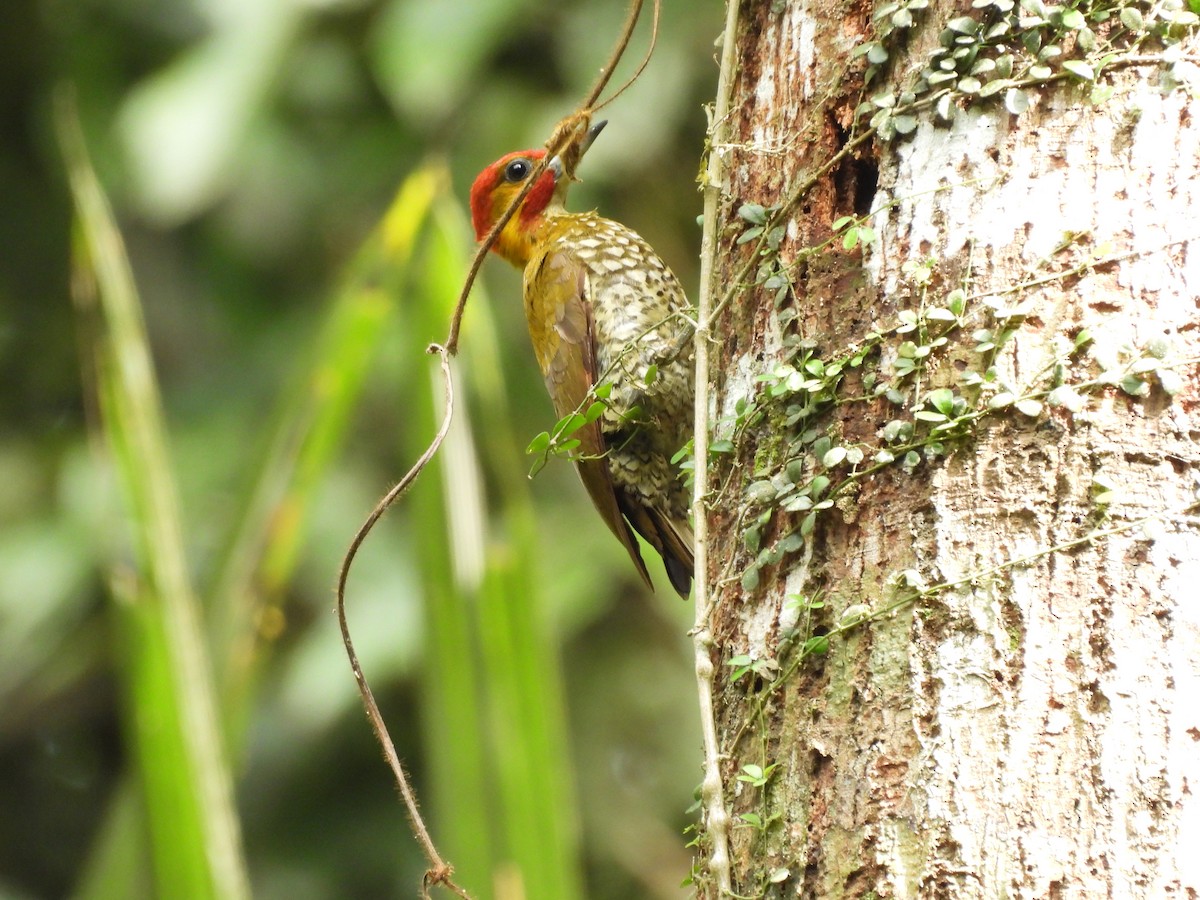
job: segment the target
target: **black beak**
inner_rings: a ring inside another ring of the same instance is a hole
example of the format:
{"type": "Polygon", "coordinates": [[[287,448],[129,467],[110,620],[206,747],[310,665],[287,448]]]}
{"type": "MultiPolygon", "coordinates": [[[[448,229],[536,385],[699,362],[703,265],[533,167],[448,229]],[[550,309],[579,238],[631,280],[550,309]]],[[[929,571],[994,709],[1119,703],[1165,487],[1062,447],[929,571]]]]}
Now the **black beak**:
{"type": "MultiPolygon", "coordinates": [[[[590,126],[580,144],[580,160],[597,137],[607,124],[607,120],[600,120],[590,126]]],[[[563,166],[560,158],[556,156],[551,159],[547,167],[554,175],[556,182],[561,180],[563,176],[563,166]]]]}
{"type": "Polygon", "coordinates": [[[607,120],[601,120],[592,124],[589,128],[582,144],[581,150],[581,154],[587,151],[587,150],[607,124],[607,120]]]}

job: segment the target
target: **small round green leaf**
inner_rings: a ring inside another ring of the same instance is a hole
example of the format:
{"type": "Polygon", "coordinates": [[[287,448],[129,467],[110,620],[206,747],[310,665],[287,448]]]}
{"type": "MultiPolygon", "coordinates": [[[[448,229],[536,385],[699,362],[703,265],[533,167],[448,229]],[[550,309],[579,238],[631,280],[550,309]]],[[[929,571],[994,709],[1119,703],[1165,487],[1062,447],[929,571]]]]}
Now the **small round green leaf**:
{"type": "Polygon", "coordinates": [[[1094,81],[1095,77],[1095,72],[1091,65],[1080,60],[1067,60],[1062,63],[1064,69],[1079,79],[1089,81],[1094,81]]]}
{"type": "Polygon", "coordinates": [[[741,586],[744,591],[751,592],[755,591],[758,587],[760,583],[760,573],[757,566],[752,566],[744,572],[741,581],[741,586]]]}
{"type": "Polygon", "coordinates": [[[739,217],[748,222],[755,225],[763,225],[766,221],[766,209],[761,204],[753,203],[744,203],[738,210],[739,217]]]}
{"type": "Polygon", "coordinates": [[[835,467],[845,460],[847,453],[847,448],[838,446],[832,448],[822,456],[822,465],[827,468],[835,467]]]}
{"type": "Polygon", "coordinates": [[[1061,22],[1064,27],[1073,30],[1077,30],[1086,26],[1086,19],[1080,11],[1072,8],[1064,9],[1061,15],[1061,22]]]}
{"type": "Polygon", "coordinates": [[[1122,7],[1120,14],[1120,21],[1128,30],[1140,32],[1144,27],[1144,21],[1141,12],[1131,6],[1122,7]]]}

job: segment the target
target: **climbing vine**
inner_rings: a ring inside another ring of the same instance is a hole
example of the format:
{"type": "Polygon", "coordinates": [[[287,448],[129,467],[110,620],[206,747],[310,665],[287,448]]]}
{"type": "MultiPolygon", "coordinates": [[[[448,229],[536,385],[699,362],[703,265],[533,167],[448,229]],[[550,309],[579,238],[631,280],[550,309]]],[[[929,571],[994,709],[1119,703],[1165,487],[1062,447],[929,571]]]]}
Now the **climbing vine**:
{"type": "MultiPolygon", "coordinates": [[[[1031,422],[1053,415],[1071,417],[1083,411],[1092,397],[1112,388],[1138,399],[1157,389],[1172,397],[1183,386],[1183,370],[1198,361],[1179,357],[1165,337],[1141,347],[1129,345],[1104,366],[1088,353],[1093,338],[1085,329],[1067,337],[1061,350],[1031,377],[1015,383],[1004,376],[996,359],[1014,338],[1029,309],[1020,296],[1034,287],[1112,265],[1130,254],[1089,254],[1054,273],[987,293],[973,292],[969,280],[943,294],[930,296],[937,264],[933,258],[905,265],[904,275],[916,301],[915,308],[900,310],[889,328],[871,331],[849,346],[828,349],[812,339],[797,340],[769,370],[758,376],[759,391],[735,402],[736,415],[718,424],[712,454],[729,453],[757,428],[783,437],[763,444],[756,466],[744,478],[740,536],[745,556],[727,566],[726,581],[735,576],[744,592],[757,591],[763,572],[803,548],[822,515],[839,508],[867,479],[894,467],[910,474],[966,445],[991,418],[1014,411],[1031,422]],[[889,417],[870,440],[846,440],[840,433],[849,406],[887,410],[889,417]],[[961,367],[940,365],[952,356],[965,364],[961,367]]],[[[810,648],[827,646],[828,641],[816,641],[810,648]]],[[[730,666],[746,665],[735,657],[730,666]]]]}
{"type": "MultiPolygon", "coordinates": [[[[1001,95],[1008,112],[1018,115],[1030,108],[1030,88],[1066,78],[1090,85],[1089,102],[1099,103],[1111,96],[1112,88],[1101,80],[1104,72],[1116,66],[1153,60],[1164,63],[1164,85],[1173,86],[1186,82],[1181,57],[1167,53],[1200,22],[1200,2],[1180,0],[1128,0],[1124,2],[1075,2],[1058,5],[1036,0],[972,0],[973,13],[948,20],[938,35],[938,45],[898,92],[883,90],[868,97],[857,110],[860,116],[870,115],[870,123],[883,140],[913,132],[918,125],[917,108],[931,103],[938,121],[951,123],[961,106],[1001,95]],[[1147,57],[1147,51],[1159,51],[1156,57],[1147,57]]],[[[869,86],[890,63],[909,32],[926,12],[930,0],[899,0],[882,5],[875,13],[875,37],[856,48],[852,56],[868,60],[863,82],[869,86]]]]}

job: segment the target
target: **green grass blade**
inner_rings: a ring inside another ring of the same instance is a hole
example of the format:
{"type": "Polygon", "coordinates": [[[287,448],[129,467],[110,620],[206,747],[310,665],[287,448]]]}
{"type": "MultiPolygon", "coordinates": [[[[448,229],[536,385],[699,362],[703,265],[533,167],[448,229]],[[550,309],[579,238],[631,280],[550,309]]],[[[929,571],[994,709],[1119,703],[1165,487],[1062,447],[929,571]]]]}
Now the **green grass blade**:
{"type": "Polygon", "coordinates": [[[409,261],[436,192],[444,190],[445,172],[427,167],[416,171],[403,183],[379,228],[371,235],[351,266],[312,351],[303,357],[306,365],[277,418],[275,428],[215,579],[211,603],[214,623],[222,623],[215,643],[227,696],[240,697],[247,692],[256,622],[265,604],[274,601],[290,581],[305,537],[305,526],[315,493],[336,459],[365,384],[369,368],[393,315],[402,286],[407,281],[409,261]]]}
{"type": "MultiPolygon", "coordinates": [[[[73,106],[64,93],[57,107],[57,122],[77,218],[77,284],[94,283],[100,329],[94,349],[103,425],[129,514],[136,564],[135,585],[120,591],[117,616],[124,641],[120,656],[127,692],[128,712],[152,838],[152,855],[159,887],[166,895],[231,900],[250,896],[230,773],[226,767],[203,628],[189,580],[176,489],[168,457],[161,405],[134,283],[109,204],[91,167],[73,106]]],[[[81,303],[89,299],[81,288],[81,303]]]]}
{"type": "Polygon", "coordinates": [[[131,778],[123,777],[115,789],[74,895],[75,900],[128,900],[152,895],[149,879],[150,868],[143,837],[145,815],[135,783],[131,778]]]}
{"type": "MultiPolygon", "coordinates": [[[[433,659],[461,661],[465,647],[476,647],[475,700],[466,695],[471,686],[463,682],[453,695],[432,684],[427,690],[433,719],[458,704],[472,715],[468,740],[489,748],[488,759],[447,759],[445,748],[464,742],[461,734],[430,733],[435,786],[450,783],[472,765],[484,766],[483,784],[496,784],[491,878],[518,871],[525,896],[531,900],[572,900],[582,896],[578,858],[576,811],[567,743],[561,671],[542,611],[532,559],[535,539],[528,491],[517,454],[499,360],[498,341],[483,288],[477,283],[465,326],[461,368],[467,384],[459,384],[458,445],[447,442],[441,464],[451,565],[458,574],[456,591],[429,599],[433,659]],[[481,491],[470,489],[485,463],[497,467],[497,482],[504,485],[501,529],[493,527],[485,550],[481,491]],[[487,438],[488,453],[480,460],[472,446],[468,429],[487,438]],[[440,631],[436,620],[454,617],[455,628],[440,631]],[[476,739],[481,713],[487,731],[476,739]]],[[[465,218],[449,197],[436,205],[428,257],[425,305],[446,320],[468,264],[464,238],[471,232],[465,218]]],[[[442,803],[443,787],[436,802],[444,817],[476,813],[481,804],[462,809],[460,800],[442,803]]],[[[430,566],[446,566],[438,558],[430,566]]]]}
{"type": "MultiPolygon", "coordinates": [[[[426,800],[439,849],[455,867],[457,882],[486,897],[498,863],[496,844],[498,819],[489,788],[491,771],[474,622],[471,582],[478,582],[482,522],[487,516],[479,491],[471,488],[477,465],[468,427],[469,405],[462,389],[461,365],[453,364],[457,389],[455,419],[439,454],[414,486],[407,501],[417,540],[426,634],[428,676],[422,679],[423,736],[427,752],[430,788],[426,800]]],[[[436,222],[427,235],[414,300],[404,310],[416,353],[422,336],[439,339],[444,334],[464,267],[436,222]]],[[[411,405],[414,427],[403,429],[403,457],[415,458],[441,422],[443,388],[433,360],[422,361],[418,383],[405,390],[405,403],[411,405]]],[[[434,205],[445,204],[444,195],[434,205]]]]}
{"type": "Polygon", "coordinates": [[[510,558],[492,560],[478,609],[480,630],[484,635],[484,666],[492,723],[495,760],[503,802],[506,848],[522,873],[526,899],[531,900],[564,900],[583,897],[578,860],[578,824],[566,737],[564,706],[558,663],[545,626],[530,596],[537,594],[523,553],[510,558]]]}
{"type": "MultiPolygon", "coordinates": [[[[496,862],[493,831],[496,811],[488,802],[490,769],[480,686],[481,674],[477,657],[469,591],[454,572],[462,567],[461,544],[452,550],[450,541],[478,543],[478,527],[477,511],[466,507],[474,499],[462,496],[463,460],[470,464],[469,436],[463,434],[463,406],[458,405],[454,422],[438,458],[413,490],[411,512],[417,536],[426,638],[426,675],[421,684],[422,719],[430,786],[428,800],[439,849],[455,867],[457,882],[478,892],[491,883],[496,862]],[[452,496],[445,489],[450,481],[460,483],[452,496]]],[[[410,393],[421,396],[417,421],[428,425],[429,432],[413,428],[412,441],[437,428],[434,395],[442,386],[428,383],[410,393]]]]}

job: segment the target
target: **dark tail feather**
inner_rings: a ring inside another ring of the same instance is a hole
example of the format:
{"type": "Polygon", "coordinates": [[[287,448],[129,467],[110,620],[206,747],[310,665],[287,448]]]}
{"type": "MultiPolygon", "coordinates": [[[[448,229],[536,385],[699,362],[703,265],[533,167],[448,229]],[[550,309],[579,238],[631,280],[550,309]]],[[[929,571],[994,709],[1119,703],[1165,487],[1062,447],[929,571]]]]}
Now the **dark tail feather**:
{"type": "Polygon", "coordinates": [[[687,599],[690,593],[694,564],[694,540],[690,527],[685,523],[679,523],[660,517],[660,530],[667,538],[661,551],[666,571],[671,584],[683,599],[687,599]]]}
{"type": "Polygon", "coordinates": [[[665,567],[669,580],[682,599],[686,600],[690,594],[693,569],[693,565],[686,565],[678,559],[670,556],[663,557],[665,567]]]}
{"type": "Polygon", "coordinates": [[[690,528],[686,523],[673,520],[660,510],[629,502],[628,498],[618,491],[618,502],[624,514],[634,529],[662,556],[669,581],[682,598],[687,599],[690,593],[694,565],[693,546],[694,539],[690,528]]]}

